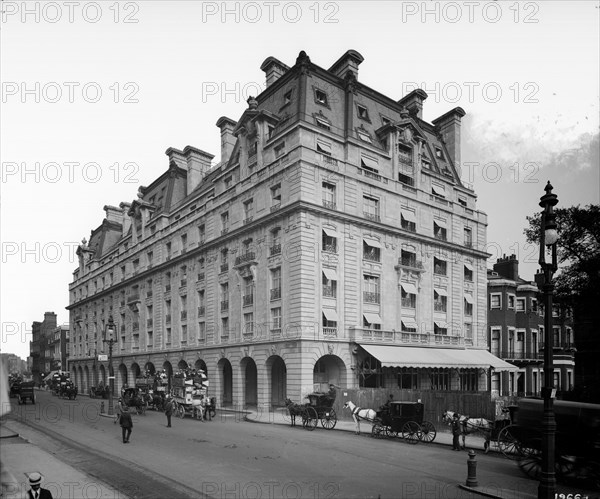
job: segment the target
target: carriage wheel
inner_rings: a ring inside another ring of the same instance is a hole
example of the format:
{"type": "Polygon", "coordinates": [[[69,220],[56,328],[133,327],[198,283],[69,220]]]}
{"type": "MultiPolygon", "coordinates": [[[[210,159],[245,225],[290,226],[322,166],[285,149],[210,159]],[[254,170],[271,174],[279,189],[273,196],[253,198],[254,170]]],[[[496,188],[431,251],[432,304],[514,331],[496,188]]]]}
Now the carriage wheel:
{"type": "Polygon", "coordinates": [[[381,438],[383,433],[384,433],[384,427],[382,426],[378,423],[373,423],[371,435],[374,438],[381,438]]]}
{"type": "Polygon", "coordinates": [[[333,408],[324,412],[321,418],[321,423],[322,427],[329,430],[333,429],[336,425],[337,421],[337,416],[335,411],[333,408]]]}
{"type": "Polygon", "coordinates": [[[399,432],[396,431],[392,429],[392,426],[386,426],[385,429],[385,433],[388,438],[393,439],[399,436],[399,432]]]}
{"type": "Polygon", "coordinates": [[[519,459],[522,455],[516,435],[516,425],[509,425],[502,429],[498,435],[497,442],[498,448],[503,455],[509,459],[514,460],[519,459]]]}
{"type": "Polygon", "coordinates": [[[402,436],[408,443],[413,444],[418,443],[421,438],[420,435],[421,432],[420,425],[413,421],[408,421],[402,428],[402,436]]]}
{"type": "Polygon", "coordinates": [[[185,409],[183,405],[178,403],[176,411],[176,416],[180,418],[184,418],[185,416],[185,409]]]}
{"type": "Polygon", "coordinates": [[[319,420],[318,415],[316,411],[313,407],[306,407],[302,414],[302,423],[304,428],[311,431],[315,429],[319,420]]]}
{"type": "Polygon", "coordinates": [[[434,441],[436,437],[437,433],[435,427],[431,422],[427,421],[423,421],[420,428],[421,430],[420,437],[423,442],[430,443],[434,441]]]}

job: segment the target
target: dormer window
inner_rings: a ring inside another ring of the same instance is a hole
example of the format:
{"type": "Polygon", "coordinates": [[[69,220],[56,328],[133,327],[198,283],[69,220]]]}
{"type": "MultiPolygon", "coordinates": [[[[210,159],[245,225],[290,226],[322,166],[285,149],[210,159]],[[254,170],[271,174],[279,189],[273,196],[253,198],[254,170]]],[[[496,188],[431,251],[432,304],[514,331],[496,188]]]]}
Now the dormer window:
{"type": "Polygon", "coordinates": [[[283,105],[285,106],[291,103],[292,94],[292,90],[288,90],[284,95],[284,103],[283,105]]]}
{"type": "Polygon", "coordinates": [[[328,120],[319,117],[315,117],[316,124],[317,126],[326,130],[331,130],[331,126],[328,120]]]}
{"type": "Polygon", "coordinates": [[[369,133],[364,130],[357,130],[357,134],[359,138],[363,141],[368,143],[371,144],[373,143],[372,139],[369,133]]]}
{"type": "Polygon", "coordinates": [[[435,147],[435,152],[436,158],[443,160],[445,160],[445,158],[443,152],[441,148],[435,147]]]}
{"type": "Polygon", "coordinates": [[[383,126],[387,125],[391,123],[391,120],[388,118],[384,116],[381,116],[381,121],[383,126]]]}
{"type": "Polygon", "coordinates": [[[275,127],[271,125],[268,125],[267,134],[268,139],[270,140],[273,136],[274,135],[275,127]]]}
{"type": "Polygon", "coordinates": [[[327,95],[324,91],[317,89],[315,89],[315,101],[319,104],[326,106],[328,106],[328,102],[327,95]]]}
{"type": "Polygon", "coordinates": [[[405,164],[412,166],[413,160],[413,151],[411,147],[402,144],[398,144],[398,155],[399,161],[405,164]]]}
{"type": "Polygon", "coordinates": [[[224,183],[225,189],[229,189],[231,187],[232,183],[232,177],[230,176],[225,179],[224,178],[224,183]]]}
{"type": "Polygon", "coordinates": [[[370,121],[369,117],[368,110],[365,106],[359,105],[357,105],[357,113],[359,118],[368,121],[370,121]]]}

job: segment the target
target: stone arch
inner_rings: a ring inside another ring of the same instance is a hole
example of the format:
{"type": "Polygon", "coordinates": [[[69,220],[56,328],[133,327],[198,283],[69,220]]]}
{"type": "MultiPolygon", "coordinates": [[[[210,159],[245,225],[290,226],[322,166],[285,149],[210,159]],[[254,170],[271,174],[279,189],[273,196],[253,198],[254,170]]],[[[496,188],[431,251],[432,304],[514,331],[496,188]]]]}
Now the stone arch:
{"type": "Polygon", "coordinates": [[[202,359],[197,359],[194,364],[194,368],[198,370],[202,370],[206,373],[208,372],[206,362],[202,359]]]}
{"type": "Polygon", "coordinates": [[[86,365],[83,370],[84,376],[83,380],[84,379],[83,383],[84,387],[81,388],[89,393],[89,389],[91,385],[90,382],[90,371],[87,365],[86,365]]]}
{"type": "Polygon", "coordinates": [[[257,407],[258,403],[258,377],[256,364],[253,358],[249,357],[244,357],[240,362],[240,369],[242,378],[243,394],[243,406],[246,407],[250,406],[253,407],[257,407]]]}
{"type": "Polygon", "coordinates": [[[172,365],[170,361],[165,361],[163,364],[163,370],[164,370],[167,377],[168,382],[167,387],[167,391],[169,391],[170,392],[172,384],[173,370],[173,369],[172,365]]]}
{"type": "Polygon", "coordinates": [[[272,355],[267,359],[266,364],[267,374],[268,380],[267,389],[269,392],[267,395],[267,399],[273,407],[281,407],[285,406],[285,399],[288,397],[287,392],[287,368],[284,359],[278,355],[272,355]]]}
{"type": "Polygon", "coordinates": [[[144,367],[146,373],[147,372],[153,376],[156,374],[156,369],[153,363],[151,362],[147,362],[144,367]]]}
{"type": "Polygon", "coordinates": [[[107,377],[106,370],[103,364],[102,363],[99,367],[98,378],[98,385],[99,385],[101,381],[102,385],[102,386],[106,386],[107,382],[107,377]]]}
{"type": "Polygon", "coordinates": [[[220,389],[221,405],[226,406],[231,406],[233,403],[233,372],[231,364],[229,360],[225,358],[219,360],[217,365],[218,377],[220,389]]]}
{"type": "Polygon", "coordinates": [[[187,361],[186,361],[182,359],[178,363],[178,370],[184,370],[189,369],[189,365],[188,365],[187,361]]]}
{"type": "Polygon", "coordinates": [[[347,376],[347,369],[343,360],[335,354],[326,354],[317,359],[313,368],[313,381],[315,390],[326,392],[329,390],[329,384],[331,383],[338,386],[346,386],[347,376]]]}
{"type": "Polygon", "coordinates": [[[125,364],[120,364],[118,367],[118,376],[116,376],[114,386],[114,391],[113,395],[117,394],[121,394],[121,391],[124,385],[128,384],[128,370],[125,364]]]}

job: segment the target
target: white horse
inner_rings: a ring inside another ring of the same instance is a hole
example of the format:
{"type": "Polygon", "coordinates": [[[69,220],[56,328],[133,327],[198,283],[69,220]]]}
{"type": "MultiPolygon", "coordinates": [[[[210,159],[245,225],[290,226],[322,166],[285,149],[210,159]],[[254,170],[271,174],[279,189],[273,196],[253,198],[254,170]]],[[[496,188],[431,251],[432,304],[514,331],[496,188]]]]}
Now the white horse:
{"type": "Polygon", "coordinates": [[[376,417],[376,411],[368,408],[364,409],[356,406],[352,401],[346,401],[343,407],[350,409],[353,418],[356,424],[356,434],[359,435],[360,433],[360,419],[368,421],[372,423],[376,417]]]}
{"type": "MultiPolygon", "coordinates": [[[[486,454],[489,450],[493,423],[485,418],[470,418],[469,416],[461,415],[457,413],[459,417],[459,422],[461,430],[462,440],[462,448],[465,449],[465,438],[467,434],[478,433],[485,439],[484,446],[486,454]]],[[[442,421],[447,424],[451,424],[454,416],[455,412],[446,410],[442,416],[442,421]]]]}

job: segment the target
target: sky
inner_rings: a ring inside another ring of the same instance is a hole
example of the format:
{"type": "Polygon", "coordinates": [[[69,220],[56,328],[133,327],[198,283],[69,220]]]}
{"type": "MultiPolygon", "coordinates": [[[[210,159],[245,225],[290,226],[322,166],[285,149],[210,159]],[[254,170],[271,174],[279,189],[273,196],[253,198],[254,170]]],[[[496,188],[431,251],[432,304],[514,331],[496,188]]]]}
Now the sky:
{"type": "Polygon", "coordinates": [[[3,0],[0,31],[0,74],[2,85],[0,116],[0,160],[2,164],[0,230],[2,249],[0,284],[1,351],[27,358],[32,324],[50,310],[58,314],[58,324],[68,323],[68,287],[77,264],[75,249],[105,217],[104,207],[134,200],[139,186],[149,184],[169,167],[165,149],[191,145],[220,157],[220,139],[216,121],[224,115],[237,121],[247,106],[246,99],[265,89],[265,76],[259,66],[271,55],[291,67],[303,49],[315,64],[328,69],[346,50],[355,49],[365,58],[359,69],[359,81],[396,100],[418,87],[428,92],[423,117],[427,122],[460,105],[467,113],[462,122],[462,177],[478,194],[478,209],[488,214],[487,248],[490,268],[498,256],[517,254],[522,278],[534,279],[538,248],[526,244],[523,234],[527,216],[535,213],[549,179],[562,207],[600,203],[599,128],[599,1],[484,2],[386,1],[217,2],[167,1],[27,2],[3,0]]]}

